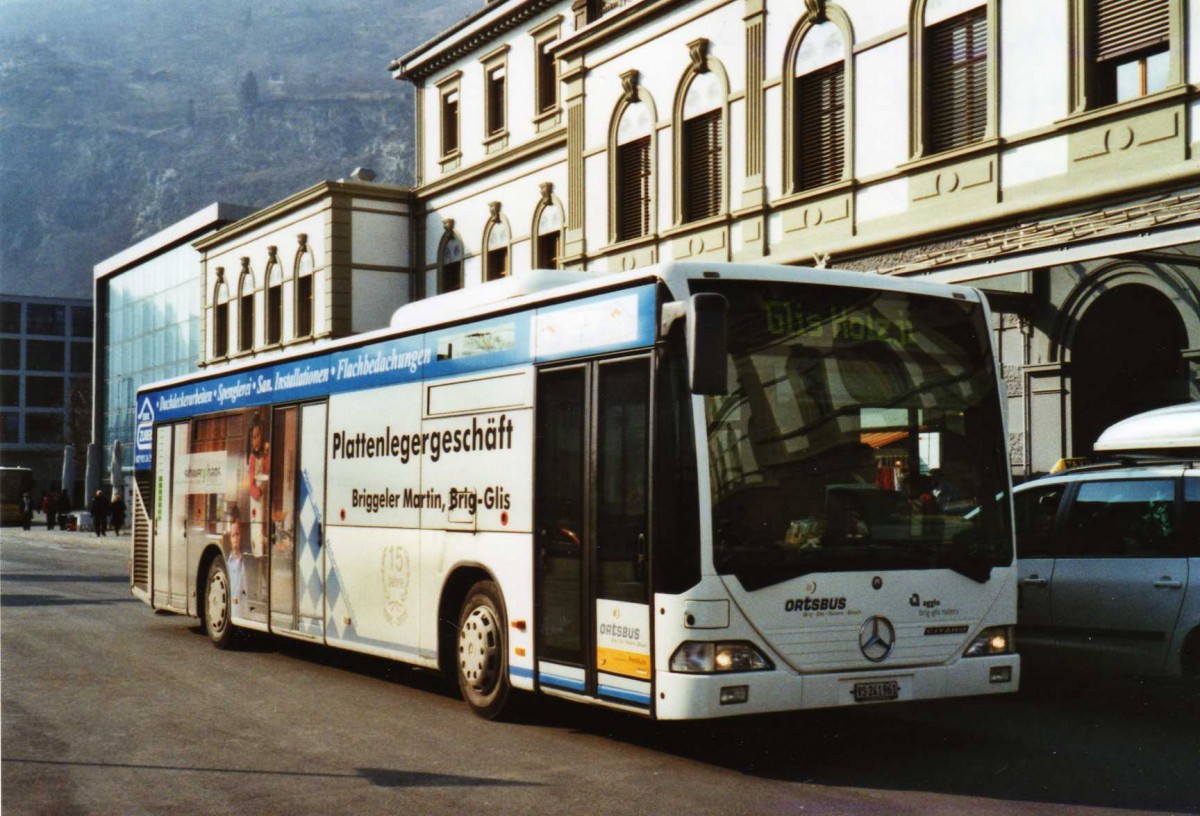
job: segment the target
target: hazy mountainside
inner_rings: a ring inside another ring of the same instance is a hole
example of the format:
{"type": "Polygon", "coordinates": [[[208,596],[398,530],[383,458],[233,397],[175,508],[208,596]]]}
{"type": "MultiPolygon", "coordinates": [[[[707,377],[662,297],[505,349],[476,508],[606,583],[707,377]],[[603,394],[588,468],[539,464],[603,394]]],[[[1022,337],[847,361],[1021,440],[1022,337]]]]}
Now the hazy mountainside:
{"type": "Polygon", "coordinates": [[[375,168],[380,182],[407,183],[411,177],[413,117],[411,86],[392,80],[386,64],[481,6],[481,0],[446,0],[437,4],[403,0],[0,0],[0,293],[90,297],[93,265],[216,200],[261,208],[326,178],[345,178],[357,165],[375,168]]]}

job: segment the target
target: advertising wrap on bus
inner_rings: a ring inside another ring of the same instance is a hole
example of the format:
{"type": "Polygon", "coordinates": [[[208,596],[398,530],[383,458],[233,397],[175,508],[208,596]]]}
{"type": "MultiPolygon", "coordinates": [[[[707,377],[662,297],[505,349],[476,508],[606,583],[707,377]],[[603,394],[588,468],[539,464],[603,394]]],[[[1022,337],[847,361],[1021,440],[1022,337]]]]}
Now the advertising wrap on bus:
{"type": "MultiPolygon", "coordinates": [[[[422,388],[418,383],[381,388],[349,396],[338,395],[330,399],[328,461],[330,490],[326,500],[340,524],[435,529],[460,529],[531,532],[532,526],[529,456],[512,454],[532,450],[532,412],[527,407],[464,415],[422,416],[422,388]]],[[[527,406],[532,395],[531,377],[516,371],[510,376],[530,395],[521,402],[527,406]]],[[[437,401],[470,397],[471,384],[458,386],[458,396],[435,393],[437,401]]]]}

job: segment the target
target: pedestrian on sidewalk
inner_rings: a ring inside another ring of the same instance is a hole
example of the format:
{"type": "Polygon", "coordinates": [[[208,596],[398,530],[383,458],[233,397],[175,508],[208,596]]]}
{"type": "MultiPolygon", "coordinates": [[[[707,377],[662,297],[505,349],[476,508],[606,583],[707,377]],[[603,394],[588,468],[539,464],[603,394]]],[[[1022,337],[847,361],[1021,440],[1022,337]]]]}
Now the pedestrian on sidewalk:
{"type": "Polygon", "coordinates": [[[57,519],[60,531],[64,531],[67,529],[68,519],[71,509],[71,500],[68,490],[64,489],[59,492],[56,503],[57,519]]]}
{"type": "Polygon", "coordinates": [[[53,530],[54,526],[56,512],[55,507],[55,502],[50,493],[44,494],[41,507],[45,517],[47,530],[53,530]]]}
{"type": "Polygon", "coordinates": [[[29,493],[25,492],[22,498],[21,504],[21,508],[23,529],[27,531],[31,529],[31,526],[34,509],[33,501],[29,493]]]}
{"type": "Polygon", "coordinates": [[[109,511],[110,523],[111,528],[117,535],[121,535],[125,521],[126,511],[126,505],[120,492],[114,492],[109,511]]]}
{"type": "Polygon", "coordinates": [[[92,515],[93,527],[96,537],[107,536],[107,528],[109,512],[109,502],[107,496],[103,490],[97,490],[93,498],[89,509],[92,515]]]}

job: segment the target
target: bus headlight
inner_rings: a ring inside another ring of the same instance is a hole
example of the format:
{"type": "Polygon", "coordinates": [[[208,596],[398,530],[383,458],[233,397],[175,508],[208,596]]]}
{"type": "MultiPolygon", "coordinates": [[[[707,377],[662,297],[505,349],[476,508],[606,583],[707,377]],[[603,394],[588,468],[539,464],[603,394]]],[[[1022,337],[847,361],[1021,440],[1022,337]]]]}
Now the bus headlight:
{"type": "Polygon", "coordinates": [[[983,629],[964,651],[964,657],[990,656],[1015,653],[1015,646],[1011,627],[1000,626],[983,629]]]}
{"type": "Polygon", "coordinates": [[[741,641],[707,642],[701,641],[686,641],[677,648],[670,660],[670,670],[674,672],[687,673],[719,673],[770,670],[774,668],[773,664],[759,649],[749,642],[741,641]]]}

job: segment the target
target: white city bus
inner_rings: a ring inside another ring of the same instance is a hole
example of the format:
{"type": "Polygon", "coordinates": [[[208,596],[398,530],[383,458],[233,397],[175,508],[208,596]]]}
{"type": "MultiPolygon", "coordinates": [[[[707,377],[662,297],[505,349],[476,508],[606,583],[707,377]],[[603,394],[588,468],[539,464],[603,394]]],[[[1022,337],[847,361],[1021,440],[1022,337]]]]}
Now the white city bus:
{"type": "Polygon", "coordinates": [[[139,393],[133,593],[154,607],[199,617],[216,646],[227,646],[251,629],[387,657],[456,675],[465,700],[482,717],[498,715],[515,688],[672,720],[1014,691],[1020,676],[1012,638],[1016,596],[1006,438],[985,302],[974,290],[854,273],[766,266],[675,263],[614,275],[537,271],[418,302],[397,311],[390,328],[310,350],[144,387],[139,393]]]}

